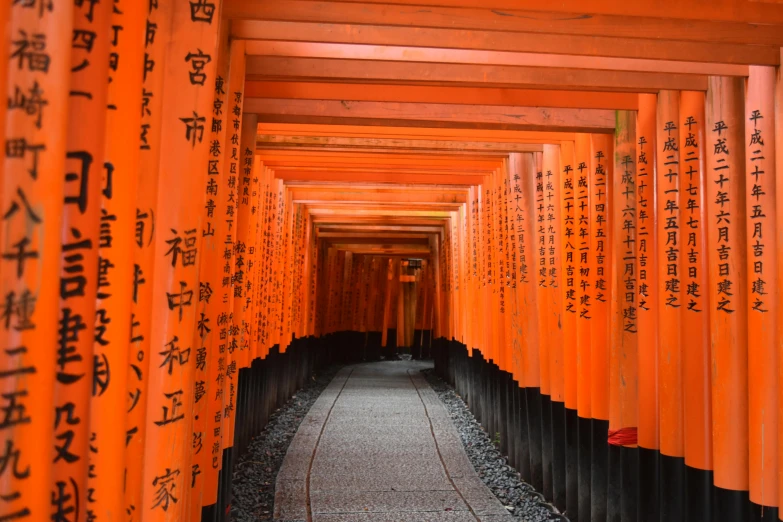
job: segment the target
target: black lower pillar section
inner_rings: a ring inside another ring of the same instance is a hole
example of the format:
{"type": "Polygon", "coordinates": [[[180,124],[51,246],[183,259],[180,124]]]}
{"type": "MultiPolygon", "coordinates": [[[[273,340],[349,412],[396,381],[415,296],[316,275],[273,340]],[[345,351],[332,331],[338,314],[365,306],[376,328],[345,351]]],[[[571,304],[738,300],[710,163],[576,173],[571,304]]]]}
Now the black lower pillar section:
{"type": "Polygon", "coordinates": [[[577,418],[578,430],[578,514],[576,518],[581,522],[591,522],[591,473],[592,451],[592,430],[591,419],[579,417],[577,418]]]}
{"type": "Polygon", "coordinates": [[[608,445],[607,501],[607,522],[622,522],[622,491],[623,487],[622,478],[622,449],[620,446],[608,445]]]}
{"type": "Polygon", "coordinates": [[[684,458],[668,456],[662,453],[660,456],[660,515],[662,520],[668,522],[683,522],[685,511],[685,467],[684,458]]]}
{"type": "Polygon", "coordinates": [[[552,419],[551,423],[552,427],[552,468],[553,494],[552,498],[554,505],[560,510],[564,512],[567,508],[566,449],[566,431],[565,406],[563,402],[558,402],[552,401],[551,406],[552,419]]]}
{"type": "Polygon", "coordinates": [[[550,396],[542,393],[541,396],[542,420],[542,454],[543,476],[543,488],[542,493],[548,499],[553,499],[553,466],[552,421],[552,404],[550,396]]]}
{"type": "Polygon", "coordinates": [[[591,419],[592,435],[591,464],[591,487],[590,491],[591,499],[591,522],[603,522],[607,520],[607,490],[608,456],[608,421],[595,419],[591,419]]]}
{"type": "Polygon", "coordinates": [[[639,518],[639,484],[638,480],[639,472],[639,454],[637,448],[633,448],[621,447],[621,486],[622,490],[621,497],[621,518],[622,522],[636,522],[639,518]]]}
{"type": "Polygon", "coordinates": [[[518,464],[517,468],[525,481],[532,483],[532,474],[530,450],[530,440],[528,418],[527,395],[526,388],[520,387],[516,389],[517,419],[517,434],[515,447],[517,451],[517,458],[518,464]]]}
{"type": "Polygon", "coordinates": [[[537,491],[543,491],[544,485],[543,457],[542,444],[542,405],[540,388],[526,388],[528,433],[530,442],[529,447],[531,474],[530,472],[530,483],[537,491]]]}
{"type": "Polygon", "coordinates": [[[658,450],[638,447],[639,461],[639,473],[638,478],[639,490],[639,522],[661,522],[659,507],[659,481],[660,477],[659,454],[658,450]]]}
{"type": "Polygon", "coordinates": [[[779,509],[776,507],[765,506],[750,502],[750,514],[749,516],[750,522],[780,522],[779,513],[779,509]]]}
{"type": "Polygon", "coordinates": [[[566,498],[567,500],[565,512],[566,516],[573,522],[578,522],[579,491],[578,487],[579,483],[579,474],[578,417],[576,409],[565,408],[565,421],[566,425],[565,432],[566,456],[566,498]]]}
{"type": "Polygon", "coordinates": [[[685,520],[689,521],[694,520],[704,520],[709,521],[713,520],[712,511],[713,472],[686,466],[685,473],[685,520]]]}
{"type": "Polygon", "coordinates": [[[738,491],[725,489],[718,487],[714,487],[713,491],[714,499],[713,513],[715,522],[749,522],[749,493],[746,491],[738,491]]]}

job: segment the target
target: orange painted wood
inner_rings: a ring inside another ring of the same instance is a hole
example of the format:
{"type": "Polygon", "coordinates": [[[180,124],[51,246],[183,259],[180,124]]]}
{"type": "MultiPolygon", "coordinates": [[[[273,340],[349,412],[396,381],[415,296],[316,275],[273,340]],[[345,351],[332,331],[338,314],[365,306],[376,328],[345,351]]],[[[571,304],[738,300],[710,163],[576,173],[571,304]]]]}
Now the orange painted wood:
{"type": "Polygon", "coordinates": [[[591,238],[592,194],[590,188],[591,139],[589,134],[577,134],[575,142],[575,164],[574,171],[576,248],[578,252],[577,307],[577,399],[578,416],[589,420],[591,416],[591,336],[593,315],[595,276],[594,255],[591,249],[591,238]]]}
{"type": "MultiPolygon", "coordinates": [[[[299,22],[272,20],[232,20],[232,35],[237,38],[286,40],[301,42],[319,42],[380,45],[405,45],[454,49],[482,49],[487,50],[617,57],[666,60],[677,60],[685,56],[692,61],[776,65],[781,62],[776,46],[748,46],[740,44],[659,39],[661,32],[651,38],[609,36],[603,33],[587,36],[568,33],[552,34],[523,32],[519,33],[488,30],[471,30],[428,27],[424,31],[420,28],[395,25],[382,25],[384,21],[368,24],[299,22]]],[[[693,10],[699,17],[705,14],[704,9],[693,10]]],[[[732,19],[738,14],[735,9],[732,19]]]]}
{"type": "MultiPolygon", "coordinates": [[[[783,172],[783,147],[783,117],[779,117],[783,106],[783,80],[780,67],[777,72],[777,79],[775,95],[775,107],[776,113],[775,126],[776,172],[783,172]]],[[[775,245],[779,253],[783,244],[783,212],[776,212],[776,219],[775,224],[777,233],[775,245]]],[[[783,379],[783,348],[782,337],[778,336],[777,348],[778,352],[779,379],[783,379]]],[[[783,469],[783,434],[778,432],[778,459],[776,464],[779,470],[783,469]]],[[[778,406],[778,422],[783,418],[783,381],[779,381],[778,406]]],[[[783,183],[776,183],[775,192],[775,204],[783,202],[783,183]]],[[[778,263],[775,274],[778,281],[783,281],[783,264],[778,263]]],[[[783,317],[783,307],[777,306],[776,315],[777,324],[781,324],[781,317],[783,317]]],[[[778,500],[783,499],[783,480],[778,481],[778,500]]],[[[783,512],[779,515],[783,518],[783,512]]]]}
{"type": "Polygon", "coordinates": [[[144,48],[148,69],[142,76],[142,95],[141,120],[138,140],[139,144],[138,188],[136,195],[133,260],[134,264],[134,291],[131,306],[128,387],[130,402],[126,419],[129,438],[126,442],[125,457],[126,477],[125,504],[130,512],[130,521],[139,521],[142,516],[142,483],[144,460],[138,456],[143,455],[147,426],[146,422],[151,353],[151,314],[153,299],[156,223],[156,211],[161,148],[161,126],[163,107],[163,88],[167,42],[171,35],[171,23],[172,3],[164,3],[146,13],[146,22],[158,26],[153,39],[144,38],[144,48]]]}
{"type": "MultiPolygon", "coordinates": [[[[65,197],[63,204],[62,257],[59,289],[60,303],[58,314],[57,370],[53,404],[55,427],[53,443],[53,482],[48,486],[55,501],[53,511],[87,504],[87,488],[90,453],[90,403],[93,391],[93,347],[95,330],[92,326],[95,318],[98,266],[99,228],[103,244],[104,231],[101,219],[101,198],[107,99],[109,64],[109,31],[111,20],[111,6],[103,5],[89,13],[75,6],[72,14],[75,31],[79,34],[98,33],[90,48],[81,40],[74,41],[70,52],[73,70],[70,75],[68,110],[68,131],[66,136],[65,197]]],[[[33,90],[25,94],[14,86],[15,98],[28,96],[34,100],[33,90]]]]}
{"type": "Polygon", "coordinates": [[[98,279],[94,353],[95,371],[90,417],[90,470],[88,484],[90,490],[86,508],[98,519],[115,519],[125,515],[127,508],[124,497],[128,396],[128,380],[135,370],[129,367],[130,358],[128,341],[131,337],[132,300],[134,293],[134,231],[136,223],[137,174],[140,164],[140,151],[133,144],[137,143],[141,119],[144,48],[145,6],[125,0],[113,4],[111,23],[113,28],[122,27],[123,31],[111,32],[111,52],[106,120],[106,135],[102,185],[98,279]]]}
{"type": "MultiPolygon", "coordinates": [[[[2,222],[0,241],[3,255],[0,259],[0,291],[3,322],[0,331],[0,347],[4,354],[0,361],[0,387],[5,420],[0,425],[0,442],[9,461],[0,474],[0,494],[6,499],[0,507],[0,517],[11,519],[23,517],[35,522],[49,520],[52,510],[52,448],[55,417],[53,398],[57,358],[40,347],[57,347],[60,275],[67,119],[69,102],[68,89],[71,72],[70,44],[72,33],[73,5],[58,3],[40,11],[37,6],[14,3],[1,31],[11,39],[3,44],[7,52],[0,65],[8,66],[5,88],[12,103],[8,106],[3,120],[5,149],[0,187],[2,222]],[[42,98],[29,105],[17,103],[17,93],[37,99],[36,90],[42,98]]],[[[69,485],[65,483],[64,494],[71,494],[69,485]]],[[[8,14],[8,2],[2,10],[8,14]]],[[[72,423],[80,422],[71,416],[72,423]]]]}
{"type": "Polygon", "coordinates": [[[248,55],[255,55],[280,57],[386,61],[437,64],[475,64],[522,67],[565,68],[574,70],[595,69],[613,71],[688,74],[704,74],[748,77],[748,66],[724,64],[720,59],[713,63],[582,56],[570,54],[535,53],[412,47],[405,45],[386,45],[338,44],[315,42],[300,42],[263,40],[248,42],[248,55]]]}
{"type": "Polygon", "coordinates": [[[638,218],[636,159],[636,112],[618,111],[612,182],[613,258],[614,273],[611,280],[614,287],[612,304],[610,366],[610,401],[609,430],[615,430],[638,426],[638,362],[637,270],[636,263],[638,256],[637,226],[638,218]]]}
{"type": "Polygon", "coordinates": [[[257,98],[342,100],[346,99],[360,101],[424,103],[445,103],[475,105],[508,105],[597,109],[624,109],[631,110],[637,108],[637,96],[631,93],[584,91],[569,91],[526,89],[475,87],[458,87],[415,85],[374,84],[371,90],[362,84],[330,82],[248,81],[246,89],[249,98],[257,98]]]}
{"type": "Polygon", "coordinates": [[[613,138],[602,135],[591,135],[591,157],[589,186],[591,194],[591,252],[594,262],[595,275],[592,298],[593,304],[591,311],[591,350],[590,355],[591,379],[591,415],[593,419],[609,420],[609,365],[610,283],[612,279],[611,266],[611,191],[610,184],[613,173],[613,138]]]}
{"type": "Polygon", "coordinates": [[[658,356],[660,411],[660,449],[665,456],[684,457],[684,433],[682,348],[681,344],[682,308],[685,301],[681,268],[681,261],[683,257],[683,222],[681,212],[683,204],[680,186],[680,156],[681,144],[679,138],[679,92],[661,91],[658,96],[656,131],[656,162],[658,231],[659,245],[657,256],[657,265],[659,290],[658,315],[660,327],[658,356]]]}
{"type": "Polygon", "coordinates": [[[779,332],[776,320],[776,308],[780,306],[776,268],[778,261],[777,251],[769,238],[777,237],[775,196],[776,188],[776,148],[773,138],[775,134],[775,69],[770,67],[752,67],[746,86],[745,105],[745,177],[747,261],[748,372],[749,452],[749,481],[751,501],[762,506],[779,506],[778,488],[779,474],[776,436],[779,432],[778,405],[778,391],[780,386],[778,340],[779,332]]]}
{"type": "Polygon", "coordinates": [[[563,323],[564,305],[562,290],[565,281],[562,270],[561,201],[562,180],[561,180],[560,145],[545,145],[542,157],[543,191],[544,200],[546,264],[549,308],[546,323],[550,343],[549,350],[550,394],[552,401],[564,403],[565,372],[563,323]]]}
{"type": "Polygon", "coordinates": [[[658,180],[655,168],[657,140],[656,122],[657,108],[657,95],[640,93],[636,132],[637,233],[638,321],[638,388],[639,399],[638,440],[640,448],[659,449],[658,346],[658,313],[657,258],[656,195],[658,180]]]}
{"type": "Polygon", "coordinates": [[[547,205],[545,187],[546,183],[543,170],[543,153],[533,153],[535,174],[531,178],[529,185],[534,192],[534,229],[535,245],[534,249],[536,292],[536,314],[538,325],[540,388],[543,395],[550,395],[550,362],[550,351],[555,343],[555,332],[550,331],[548,318],[552,312],[552,296],[553,292],[549,275],[547,251],[547,216],[546,209],[547,205]]]}
{"type": "Polygon", "coordinates": [[[558,130],[566,132],[591,131],[604,132],[613,122],[612,111],[593,109],[576,109],[558,108],[546,109],[533,107],[431,104],[392,102],[381,102],[271,99],[249,98],[245,109],[259,114],[259,121],[265,123],[299,123],[304,122],[350,124],[355,121],[363,124],[393,126],[464,127],[469,125],[489,128],[551,131],[558,130]]]}
{"type": "Polygon", "coordinates": [[[712,344],[712,403],[716,406],[713,412],[714,484],[720,488],[743,491],[748,491],[748,454],[743,451],[737,452],[736,448],[748,447],[748,424],[736,420],[748,418],[747,314],[746,257],[741,254],[746,245],[744,186],[743,170],[745,166],[743,82],[737,80],[711,77],[705,105],[706,119],[705,133],[708,149],[713,153],[707,155],[706,171],[708,226],[710,329],[712,344]]]}
{"type": "MultiPolygon", "coordinates": [[[[522,293],[522,242],[523,238],[521,224],[523,218],[521,205],[523,185],[522,185],[520,158],[518,154],[511,154],[508,161],[507,174],[508,193],[506,198],[509,234],[510,268],[509,310],[507,314],[510,318],[508,337],[508,342],[510,354],[510,371],[513,377],[520,385],[524,385],[523,352],[524,334],[522,326],[523,318],[521,314],[522,306],[520,302],[520,297],[522,293]]],[[[468,228],[467,232],[468,240],[468,247],[471,251],[466,252],[466,273],[468,284],[472,282],[471,276],[472,272],[471,261],[473,254],[471,240],[472,223],[471,222],[472,214],[468,211],[468,228]]],[[[472,322],[467,320],[465,325],[469,328],[472,322]]]]}
{"type": "Polygon", "coordinates": [[[206,12],[192,19],[190,5],[177,3],[172,14],[172,38],[167,50],[171,56],[185,57],[199,48],[199,54],[187,61],[180,58],[167,63],[161,96],[164,100],[161,118],[161,148],[158,204],[155,210],[157,235],[155,239],[154,280],[152,294],[149,392],[144,460],[142,513],[145,521],[187,519],[190,504],[189,487],[194,471],[191,466],[193,382],[196,354],[192,344],[198,298],[198,233],[201,229],[201,212],[206,201],[202,190],[207,176],[209,144],[206,118],[212,109],[219,22],[206,12]],[[210,56],[209,63],[202,63],[201,53],[210,56]]]}
{"type": "MultiPolygon", "coordinates": [[[[425,10],[414,7],[389,9],[382,5],[354,2],[295,1],[284,6],[267,4],[259,0],[248,1],[228,0],[223,15],[228,18],[250,18],[272,20],[395,25],[432,28],[475,29],[529,33],[589,35],[660,39],[662,34],[673,40],[741,43],[764,45],[781,45],[781,37],[774,25],[757,26],[735,21],[737,16],[730,17],[728,13],[737,13],[735,8],[726,9],[722,21],[709,21],[701,19],[684,21],[662,17],[658,10],[655,16],[626,16],[611,14],[592,14],[588,17],[580,16],[579,12],[560,11],[557,15],[538,14],[532,11],[509,8],[493,10],[485,8],[431,7],[425,10]]],[[[702,16],[704,10],[695,8],[702,16]]],[[[767,20],[758,20],[767,25],[767,20]]]]}
{"type": "Polygon", "coordinates": [[[235,353],[240,368],[247,368],[251,362],[250,349],[251,326],[249,322],[251,305],[248,283],[252,283],[250,268],[254,256],[251,252],[254,236],[256,215],[252,212],[251,195],[253,188],[253,177],[258,175],[257,171],[261,168],[254,159],[253,153],[255,141],[256,117],[252,114],[241,114],[244,98],[241,84],[229,93],[232,116],[232,122],[239,122],[240,130],[239,143],[229,145],[230,164],[236,161],[237,212],[234,250],[235,256],[234,287],[234,327],[240,329],[236,338],[238,343],[239,353],[235,353]]]}
{"type": "Polygon", "coordinates": [[[276,78],[299,81],[308,80],[344,80],[349,78],[356,82],[392,82],[404,85],[420,83],[424,77],[429,85],[446,86],[478,86],[541,89],[551,88],[566,90],[652,92],[658,89],[681,89],[702,90],[706,89],[706,77],[702,75],[679,73],[660,73],[629,71],[608,71],[600,69],[577,69],[562,67],[543,67],[523,66],[423,63],[382,60],[353,60],[333,58],[297,58],[266,56],[253,56],[248,58],[248,80],[255,81],[276,78]]]}
{"type": "Polygon", "coordinates": [[[563,142],[560,146],[560,196],[559,200],[560,210],[561,264],[560,268],[561,282],[560,287],[562,307],[561,318],[563,341],[563,392],[565,407],[573,410],[577,410],[577,331],[578,305],[577,293],[579,277],[579,252],[577,248],[579,238],[576,217],[575,153],[575,142],[563,142]]]}
{"type": "Polygon", "coordinates": [[[679,119],[681,223],[681,277],[683,294],[681,344],[683,348],[684,412],[684,452],[686,464],[697,469],[712,470],[712,419],[709,318],[711,312],[707,300],[708,285],[706,232],[709,221],[706,209],[704,175],[705,155],[709,153],[705,139],[704,93],[684,91],[680,95],[679,119]]]}
{"type": "Polygon", "coordinates": [[[202,211],[202,226],[200,239],[199,296],[198,313],[193,342],[205,359],[198,359],[195,369],[194,424],[193,459],[203,474],[195,478],[201,489],[201,495],[194,494],[190,513],[196,513],[196,506],[210,506],[217,502],[218,472],[222,464],[222,437],[224,405],[224,388],[227,347],[227,328],[223,314],[228,311],[228,295],[224,279],[225,250],[229,231],[225,217],[228,203],[228,164],[229,128],[226,108],[232,83],[241,69],[241,54],[235,52],[231,55],[227,39],[221,26],[216,72],[212,87],[213,101],[210,113],[210,147],[207,172],[204,182],[205,202],[202,211]]]}

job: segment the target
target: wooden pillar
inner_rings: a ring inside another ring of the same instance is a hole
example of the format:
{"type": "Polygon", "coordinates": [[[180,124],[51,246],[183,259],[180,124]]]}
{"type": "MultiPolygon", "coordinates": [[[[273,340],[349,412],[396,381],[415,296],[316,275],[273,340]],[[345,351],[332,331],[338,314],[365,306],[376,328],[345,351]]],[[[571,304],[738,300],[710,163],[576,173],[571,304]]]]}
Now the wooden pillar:
{"type": "Polygon", "coordinates": [[[661,500],[661,517],[666,520],[681,521],[684,516],[684,436],[682,358],[680,339],[681,331],[681,316],[684,299],[683,280],[680,261],[682,256],[684,235],[682,231],[680,182],[679,97],[679,91],[662,91],[658,93],[656,159],[658,234],[660,245],[657,254],[658,284],[661,298],[658,303],[658,316],[660,325],[658,358],[660,403],[661,500]]]}
{"type": "Polygon", "coordinates": [[[208,166],[209,134],[207,119],[212,109],[219,19],[219,5],[205,3],[193,11],[190,4],[175,4],[172,16],[172,34],[179,35],[169,43],[168,50],[173,57],[191,57],[186,60],[178,58],[168,64],[162,90],[161,151],[159,179],[159,201],[155,210],[157,234],[155,241],[156,256],[154,266],[152,325],[150,335],[150,374],[144,459],[142,520],[147,521],[170,519],[186,520],[190,504],[189,489],[194,471],[191,467],[192,431],[191,412],[194,401],[193,380],[196,356],[192,343],[198,299],[198,234],[201,229],[201,211],[206,201],[202,189],[208,166]]]}
{"type": "MultiPolygon", "coordinates": [[[[111,5],[102,5],[88,11],[73,7],[74,35],[84,35],[72,42],[71,55],[70,93],[68,105],[68,131],[66,137],[65,196],[63,203],[62,254],[60,285],[60,308],[58,314],[57,370],[53,406],[55,420],[53,472],[53,482],[49,486],[52,497],[52,513],[57,514],[87,503],[90,425],[90,403],[93,392],[93,348],[94,336],[93,319],[95,315],[97,287],[99,232],[103,163],[109,64],[109,31],[111,20],[111,5]],[[99,35],[90,40],[89,34],[99,35]]],[[[25,94],[15,85],[11,104],[45,94],[36,88],[25,94]]]]}
{"type": "Polygon", "coordinates": [[[609,520],[620,520],[624,522],[636,522],[638,506],[638,456],[635,432],[638,424],[638,348],[637,281],[638,215],[636,157],[636,112],[618,111],[616,119],[614,165],[612,180],[612,223],[614,242],[613,247],[612,302],[610,368],[609,467],[609,520]]]}
{"type": "Polygon", "coordinates": [[[611,135],[592,134],[591,139],[591,155],[589,188],[591,195],[591,248],[595,272],[592,314],[590,363],[591,373],[591,409],[593,436],[591,463],[591,516],[597,520],[603,520],[607,514],[607,497],[608,449],[605,437],[608,431],[609,407],[609,347],[611,263],[611,191],[610,184],[612,177],[613,140],[611,135]]]}
{"type": "Polygon", "coordinates": [[[142,95],[139,146],[138,187],[136,195],[133,261],[134,265],[131,316],[130,348],[128,352],[128,392],[130,403],[126,419],[128,436],[126,440],[125,456],[126,474],[125,501],[131,521],[142,520],[142,478],[144,459],[139,456],[143,455],[147,426],[146,421],[150,360],[152,290],[154,278],[155,240],[157,230],[155,226],[161,147],[161,128],[167,43],[171,35],[171,15],[174,5],[170,2],[163,2],[146,13],[146,24],[153,29],[144,37],[144,71],[142,75],[142,95]]]}
{"type": "MultiPolygon", "coordinates": [[[[776,174],[779,172],[783,173],[783,69],[779,67],[777,71],[775,99],[775,164],[776,174]]],[[[783,336],[778,333],[777,340],[779,378],[778,385],[778,422],[783,422],[783,336]]],[[[775,227],[776,227],[775,246],[777,252],[781,252],[783,245],[783,212],[776,212],[775,227]]],[[[778,434],[778,459],[776,463],[778,470],[783,470],[783,434],[779,429],[778,434]]],[[[783,183],[776,180],[775,191],[775,203],[783,203],[783,183]]],[[[783,280],[783,263],[777,262],[775,275],[778,283],[783,280]]],[[[776,321],[779,326],[783,320],[783,307],[777,306],[775,313],[776,321]]],[[[779,504],[783,496],[783,481],[779,476],[778,485],[778,494],[779,504]]],[[[783,520],[783,510],[779,510],[779,519],[783,520]]],[[[781,56],[783,56],[783,49],[781,49],[781,56]]]]}
{"type": "Polygon", "coordinates": [[[659,521],[659,413],[658,382],[658,297],[657,256],[656,197],[658,182],[656,175],[656,154],[657,134],[656,130],[657,94],[640,94],[636,132],[637,210],[637,268],[638,290],[637,322],[638,334],[638,363],[640,370],[638,376],[639,411],[638,424],[639,464],[639,490],[649,492],[639,497],[640,522],[655,522],[659,521]]]}
{"type": "Polygon", "coordinates": [[[685,387],[683,391],[685,479],[686,494],[685,503],[685,520],[699,516],[711,518],[712,462],[712,411],[711,396],[709,319],[711,312],[707,302],[708,285],[706,232],[709,220],[706,207],[704,175],[705,156],[708,152],[705,136],[704,92],[683,91],[680,96],[679,118],[681,229],[681,247],[682,317],[681,344],[683,348],[682,372],[685,387]]]}
{"type": "Polygon", "coordinates": [[[229,119],[234,127],[239,126],[240,130],[239,143],[229,145],[228,151],[232,162],[236,161],[237,210],[234,251],[235,255],[234,286],[234,330],[237,334],[237,338],[239,353],[235,353],[240,368],[247,368],[250,363],[250,343],[251,327],[249,323],[249,295],[250,267],[254,256],[251,252],[256,215],[252,212],[251,195],[253,184],[254,155],[257,130],[257,114],[242,114],[244,84],[238,84],[228,93],[231,115],[229,119]]]}
{"type": "Polygon", "coordinates": [[[775,195],[776,191],[775,100],[775,71],[773,67],[751,66],[746,88],[745,109],[745,175],[747,262],[748,365],[749,457],[749,481],[752,516],[756,520],[770,519],[779,506],[778,489],[779,474],[776,437],[779,433],[778,404],[779,373],[778,337],[780,333],[776,319],[776,310],[780,305],[776,268],[779,261],[773,238],[777,237],[775,195]]]}
{"type": "Polygon", "coordinates": [[[574,170],[575,188],[576,247],[578,252],[577,305],[577,379],[578,439],[578,493],[579,499],[578,520],[590,520],[591,500],[591,444],[592,436],[591,413],[592,378],[591,367],[591,334],[592,328],[595,278],[594,255],[591,249],[591,239],[592,195],[590,189],[591,138],[589,134],[577,134],[575,141],[575,166],[574,170]]]}
{"type": "MultiPolygon", "coordinates": [[[[4,153],[0,191],[0,246],[2,253],[0,260],[0,347],[3,351],[0,364],[0,407],[3,412],[0,428],[0,444],[11,463],[0,474],[0,495],[5,499],[0,507],[0,517],[10,520],[25,517],[34,522],[49,521],[52,510],[52,441],[55,413],[52,402],[58,359],[41,347],[55,348],[58,342],[58,312],[65,160],[71,62],[70,45],[72,37],[73,4],[60,2],[39,10],[39,4],[14,2],[11,8],[6,1],[0,8],[9,40],[3,40],[4,50],[0,65],[9,71],[2,84],[10,97],[2,99],[6,112],[4,120],[4,153]],[[24,103],[20,96],[31,97],[31,104],[24,103]]],[[[75,416],[68,417],[64,410],[64,424],[89,423],[88,419],[75,416]]]]}
{"type": "Polygon", "coordinates": [[[712,366],[713,440],[715,499],[715,516],[717,521],[747,521],[748,481],[748,441],[748,424],[738,419],[748,419],[747,326],[747,261],[744,252],[746,246],[745,169],[744,118],[744,79],[710,76],[706,100],[706,126],[707,170],[705,178],[707,189],[710,329],[712,345],[712,366]]]}

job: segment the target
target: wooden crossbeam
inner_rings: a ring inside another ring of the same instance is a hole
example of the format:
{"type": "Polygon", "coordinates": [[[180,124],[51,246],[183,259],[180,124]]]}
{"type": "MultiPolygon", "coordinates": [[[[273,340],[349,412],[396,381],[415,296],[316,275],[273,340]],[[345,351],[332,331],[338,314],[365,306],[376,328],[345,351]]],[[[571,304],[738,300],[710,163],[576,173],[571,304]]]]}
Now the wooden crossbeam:
{"type": "Polygon", "coordinates": [[[395,153],[416,151],[418,154],[439,152],[462,153],[468,152],[483,153],[524,152],[542,152],[543,144],[476,142],[462,142],[434,140],[411,140],[397,139],[336,137],[322,136],[287,136],[263,134],[257,137],[257,150],[288,148],[299,150],[304,149],[316,150],[321,149],[339,149],[350,150],[354,149],[382,151],[389,153],[395,153]]]}

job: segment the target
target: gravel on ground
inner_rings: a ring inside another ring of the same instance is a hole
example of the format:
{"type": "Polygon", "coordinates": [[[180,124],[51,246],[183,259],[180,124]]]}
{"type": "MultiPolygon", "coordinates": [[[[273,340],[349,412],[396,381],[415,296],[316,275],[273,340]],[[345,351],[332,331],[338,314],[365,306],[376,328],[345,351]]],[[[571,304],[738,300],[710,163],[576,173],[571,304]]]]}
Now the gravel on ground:
{"type": "Polygon", "coordinates": [[[508,463],[508,459],[500,453],[488,434],[476,419],[460,396],[455,392],[454,388],[437,376],[432,369],[422,370],[427,381],[443,403],[459,433],[466,452],[477,473],[484,483],[507,508],[515,519],[526,522],[544,522],[554,520],[568,520],[562,515],[558,514],[556,508],[546,503],[543,496],[530,485],[522,480],[520,474],[508,463]]]}
{"type": "Polygon", "coordinates": [[[264,522],[273,520],[275,489],[276,478],[290,444],[300,424],[312,406],[342,366],[334,365],[324,369],[303,388],[297,391],[288,402],[272,414],[267,425],[260,434],[252,439],[245,454],[241,456],[235,467],[232,484],[233,496],[231,507],[231,521],[236,522],[264,522]]]}

